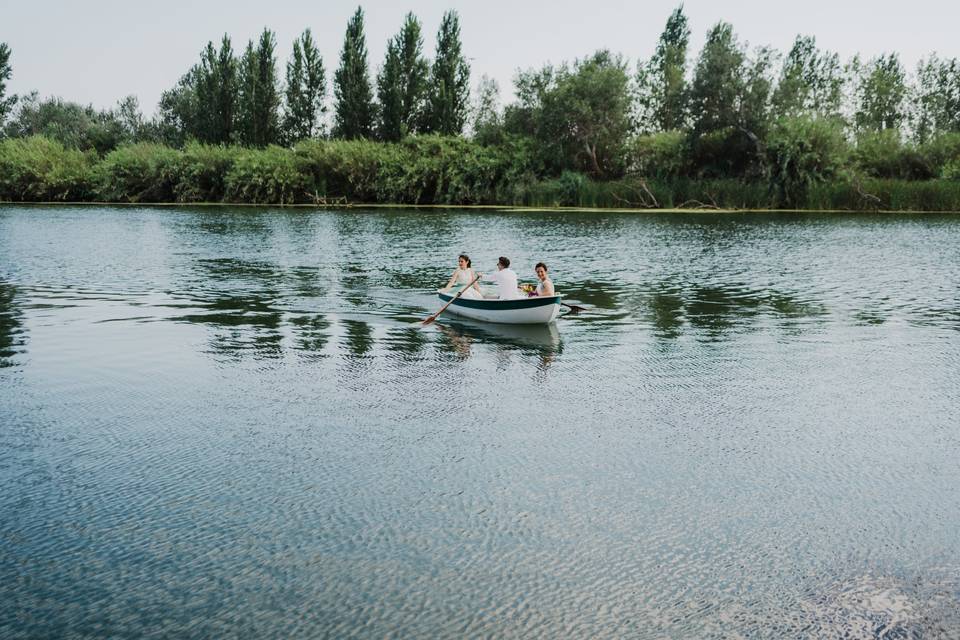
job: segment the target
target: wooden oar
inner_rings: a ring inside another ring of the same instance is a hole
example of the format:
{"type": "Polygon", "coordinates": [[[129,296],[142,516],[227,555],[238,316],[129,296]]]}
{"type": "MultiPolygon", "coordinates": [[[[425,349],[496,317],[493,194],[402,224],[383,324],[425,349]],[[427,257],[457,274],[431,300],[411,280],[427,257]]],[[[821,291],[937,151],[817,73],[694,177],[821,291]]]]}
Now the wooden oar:
{"type": "Polygon", "coordinates": [[[468,289],[474,285],[480,278],[478,274],[471,283],[462,289],[448,302],[437,312],[423,321],[421,325],[427,325],[433,323],[440,314],[441,314],[468,289]]]}

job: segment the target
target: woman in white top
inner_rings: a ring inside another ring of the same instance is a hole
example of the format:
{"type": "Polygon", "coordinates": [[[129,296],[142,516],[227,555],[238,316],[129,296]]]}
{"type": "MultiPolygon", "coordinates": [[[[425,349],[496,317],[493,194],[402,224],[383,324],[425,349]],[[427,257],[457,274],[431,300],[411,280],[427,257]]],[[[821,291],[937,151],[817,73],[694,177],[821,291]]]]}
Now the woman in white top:
{"type": "Polygon", "coordinates": [[[471,266],[471,259],[465,254],[458,255],[458,267],[453,273],[450,279],[444,289],[445,292],[450,290],[455,284],[462,287],[473,283],[471,287],[462,294],[460,298],[473,299],[482,299],[482,294],[478,284],[474,282],[476,275],[471,266]]]}
{"type": "Polygon", "coordinates": [[[552,296],[556,295],[552,282],[548,276],[548,271],[547,266],[542,262],[540,262],[535,265],[535,273],[540,281],[537,285],[534,295],[539,296],[552,296]]]}

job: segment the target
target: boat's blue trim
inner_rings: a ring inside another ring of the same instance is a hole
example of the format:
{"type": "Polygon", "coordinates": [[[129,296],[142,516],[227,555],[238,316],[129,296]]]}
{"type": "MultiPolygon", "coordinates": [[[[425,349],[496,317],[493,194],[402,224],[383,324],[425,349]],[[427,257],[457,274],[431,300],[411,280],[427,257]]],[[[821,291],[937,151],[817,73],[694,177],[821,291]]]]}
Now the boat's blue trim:
{"type": "MultiPolygon", "coordinates": [[[[512,300],[487,299],[481,300],[460,298],[453,302],[453,306],[459,306],[467,308],[496,311],[497,310],[505,310],[528,309],[551,305],[559,305],[561,296],[536,296],[528,298],[520,298],[512,300]]],[[[442,301],[447,302],[451,300],[454,296],[448,294],[440,293],[438,295],[442,301]]]]}

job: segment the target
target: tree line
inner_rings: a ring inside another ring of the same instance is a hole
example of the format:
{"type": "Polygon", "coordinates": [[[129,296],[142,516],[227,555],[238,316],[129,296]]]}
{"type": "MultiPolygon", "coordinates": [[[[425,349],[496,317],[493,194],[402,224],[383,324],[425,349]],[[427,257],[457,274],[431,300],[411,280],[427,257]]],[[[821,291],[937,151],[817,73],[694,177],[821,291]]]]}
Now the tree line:
{"type": "Polygon", "coordinates": [[[309,29],[296,39],[282,79],[277,71],[275,34],[266,29],[238,55],[228,35],[204,48],[197,63],[161,98],[156,118],[144,122],[134,97],[125,99],[114,110],[101,111],[57,99],[40,100],[36,95],[4,97],[4,81],[10,77],[10,49],[0,44],[0,122],[8,138],[43,134],[73,148],[106,152],[132,142],[153,142],[180,149],[191,142],[261,148],[276,145],[292,148],[304,140],[367,140],[391,144],[426,135],[462,137],[520,163],[511,174],[525,179],[577,181],[568,172],[602,182],[633,178],[638,187],[632,202],[652,205],[653,192],[644,193],[643,180],[734,180],[765,185],[771,200],[784,207],[803,201],[813,184],[838,180],[856,183],[869,178],[919,180],[960,178],[960,61],[931,54],[910,75],[895,52],[842,62],[837,54],[820,48],[813,36],[799,36],[785,56],[768,47],[748,47],[726,22],[711,27],[703,47],[695,56],[690,50],[690,29],[682,5],[669,16],[653,55],[632,65],[621,55],[602,50],[571,62],[518,71],[514,81],[516,99],[502,107],[497,83],[482,77],[474,100],[470,100],[470,68],[461,46],[459,16],[452,10],[443,15],[432,59],[426,58],[420,22],[411,12],[390,41],[375,77],[371,76],[361,7],[350,18],[329,93],[327,69],[309,29]]]}
{"type": "MultiPolygon", "coordinates": [[[[256,42],[250,41],[240,57],[234,54],[230,37],[225,34],[218,46],[208,42],[199,62],[182,77],[176,87],[162,93],[152,138],[177,147],[190,140],[213,144],[236,144],[259,147],[275,144],[290,146],[302,140],[326,136],[327,71],[310,29],[295,40],[282,82],[277,74],[275,34],[266,28],[256,42]]],[[[466,120],[469,92],[469,67],[462,53],[458,13],[451,11],[442,16],[433,63],[425,58],[421,24],[416,16],[408,13],[399,32],[389,40],[386,55],[374,83],[370,76],[362,7],[357,9],[348,22],[338,68],[333,72],[332,87],[335,104],[331,137],[344,140],[361,138],[394,141],[419,133],[461,134],[466,120]]]]}

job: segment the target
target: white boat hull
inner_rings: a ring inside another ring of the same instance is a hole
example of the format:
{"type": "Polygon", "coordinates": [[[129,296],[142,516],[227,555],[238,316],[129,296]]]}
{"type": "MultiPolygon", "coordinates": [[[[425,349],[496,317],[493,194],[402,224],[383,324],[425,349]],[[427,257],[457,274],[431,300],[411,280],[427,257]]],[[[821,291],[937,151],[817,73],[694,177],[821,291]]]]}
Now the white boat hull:
{"type": "MultiPolygon", "coordinates": [[[[507,324],[546,324],[552,322],[559,316],[561,304],[561,296],[540,296],[529,298],[521,298],[513,300],[458,298],[447,308],[445,313],[452,313],[463,317],[485,322],[507,324]]],[[[444,304],[452,300],[455,293],[439,291],[438,296],[444,304]]]]}

